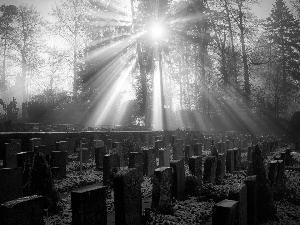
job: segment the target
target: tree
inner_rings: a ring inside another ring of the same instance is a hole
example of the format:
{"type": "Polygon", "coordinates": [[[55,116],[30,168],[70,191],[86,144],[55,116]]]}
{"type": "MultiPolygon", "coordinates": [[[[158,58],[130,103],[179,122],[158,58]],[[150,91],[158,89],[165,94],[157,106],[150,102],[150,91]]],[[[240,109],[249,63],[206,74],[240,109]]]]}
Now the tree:
{"type": "Polygon", "coordinates": [[[299,40],[299,26],[288,8],[283,0],[276,0],[270,15],[267,19],[266,28],[267,32],[267,36],[271,45],[271,49],[275,63],[273,63],[274,73],[277,83],[277,87],[279,86],[281,90],[282,95],[276,95],[274,100],[275,106],[276,117],[280,116],[279,115],[279,107],[281,103],[287,103],[288,96],[289,92],[295,88],[295,80],[300,81],[299,70],[300,45],[299,40]]]}
{"type": "Polygon", "coordinates": [[[0,12],[2,12],[2,16],[0,18],[0,30],[1,40],[3,47],[3,61],[2,65],[3,65],[1,77],[1,88],[4,92],[6,89],[6,62],[7,52],[9,45],[10,43],[11,45],[10,39],[13,32],[13,23],[17,14],[17,7],[13,5],[2,5],[0,8],[0,12]]]}
{"type": "Polygon", "coordinates": [[[57,3],[53,9],[53,14],[56,19],[53,29],[54,32],[59,35],[63,38],[70,44],[71,48],[70,56],[72,53],[72,60],[71,64],[73,68],[73,98],[76,99],[78,92],[78,83],[79,63],[83,58],[83,50],[85,46],[86,40],[85,30],[87,6],[87,0],[62,0],[58,5],[57,3]]]}
{"type": "Polygon", "coordinates": [[[13,49],[17,54],[15,60],[21,64],[22,78],[21,76],[22,82],[21,81],[22,102],[27,101],[26,86],[26,77],[29,70],[34,70],[38,65],[39,61],[39,57],[38,55],[42,46],[41,34],[43,23],[43,21],[40,15],[33,6],[24,5],[24,4],[18,7],[18,12],[16,16],[16,21],[14,27],[14,31],[11,37],[11,41],[13,44],[13,49]]]}

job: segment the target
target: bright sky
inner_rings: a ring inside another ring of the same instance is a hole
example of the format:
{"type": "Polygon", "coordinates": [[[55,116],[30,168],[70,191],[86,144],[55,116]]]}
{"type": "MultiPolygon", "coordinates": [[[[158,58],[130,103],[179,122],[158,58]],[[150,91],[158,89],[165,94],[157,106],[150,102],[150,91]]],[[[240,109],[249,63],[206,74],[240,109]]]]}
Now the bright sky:
{"type": "MultiPolygon", "coordinates": [[[[40,11],[43,16],[47,17],[50,11],[51,11],[51,7],[57,0],[0,0],[0,5],[4,4],[9,5],[7,4],[19,5],[23,3],[27,3],[29,5],[33,5],[38,9],[36,10],[40,11]]],[[[259,17],[261,18],[265,18],[269,16],[270,12],[271,12],[272,6],[275,2],[275,0],[258,0],[261,2],[260,5],[256,5],[253,9],[254,13],[259,17]]],[[[285,0],[286,3],[291,9],[290,4],[290,0],[285,0]]]]}

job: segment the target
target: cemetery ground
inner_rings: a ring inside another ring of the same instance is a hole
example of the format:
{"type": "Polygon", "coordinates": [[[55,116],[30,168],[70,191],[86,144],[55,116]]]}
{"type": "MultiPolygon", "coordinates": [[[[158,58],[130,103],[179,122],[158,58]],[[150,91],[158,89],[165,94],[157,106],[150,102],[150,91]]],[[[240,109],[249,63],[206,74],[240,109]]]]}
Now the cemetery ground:
{"type": "MultiPolygon", "coordinates": [[[[183,145],[179,148],[183,151],[178,155],[175,143],[156,152],[156,144],[151,147],[143,147],[139,153],[149,150],[154,153],[158,153],[156,159],[153,173],[134,175],[140,183],[140,187],[142,202],[141,206],[133,201],[131,207],[137,206],[142,212],[141,222],[136,224],[272,224],[300,224],[300,154],[293,150],[293,146],[289,146],[281,140],[277,146],[266,150],[264,143],[256,146],[260,147],[258,154],[263,156],[263,168],[258,168],[265,174],[261,176],[266,178],[268,189],[271,193],[272,197],[271,205],[275,204],[276,212],[265,221],[261,217],[259,222],[249,220],[249,213],[241,210],[243,197],[247,199],[246,203],[249,210],[250,201],[251,185],[248,186],[247,179],[250,175],[249,166],[253,163],[257,149],[252,146],[242,149],[231,143],[229,148],[222,148],[218,151],[210,149],[205,143],[201,147],[201,151],[197,154],[195,150],[191,151],[183,145]],[[225,217],[218,209],[218,204],[225,202],[234,204],[226,208],[227,212],[225,217]],[[164,171],[171,167],[171,179],[163,186],[164,171]],[[193,168],[193,160],[197,160],[200,155],[201,172],[197,174],[197,169],[193,168]],[[157,185],[161,186],[158,204],[152,203],[157,200],[153,192],[157,192],[157,185]],[[163,160],[163,149],[169,149],[168,160],[163,160]],[[164,204],[163,194],[170,198],[170,204],[164,204]],[[220,223],[216,220],[218,216],[226,219],[220,223]],[[242,191],[247,185],[247,195],[242,191]],[[158,170],[162,179],[158,182],[158,170]],[[283,162],[285,167],[280,169],[283,162]],[[246,221],[241,218],[246,216],[246,221]],[[180,184],[179,180],[185,182],[180,184]],[[182,187],[184,191],[180,194],[182,187]]],[[[96,149],[92,146],[87,146],[88,152],[84,151],[68,154],[65,167],[65,173],[62,177],[57,165],[52,165],[51,170],[55,189],[59,195],[58,205],[60,209],[56,212],[51,212],[45,209],[43,213],[43,220],[45,224],[86,224],[74,221],[72,209],[72,200],[77,192],[83,195],[88,189],[88,193],[92,195],[94,190],[105,185],[105,198],[101,200],[106,202],[107,224],[132,224],[115,220],[120,214],[120,210],[116,209],[120,204],[115,205],[115,193],[121,185],[129,171],[128,167],[135,168],[140,167],[133,163],[132,158],[137,158],[138,154],[130,154],[130,158],[119,157],[116,167],[109,165],[111,169],[107,174],[105,159],[104,155],[99,157],[96,152],[101,151],[101,147],[96,149]],[[95,160],[95,156],[102,160],[99,167],[99,160],[95,160]],[[123,170],[125,175],[121,175],[123,170]]],[[[111,145],[111,150],[104,150],[104,154],[112,155],[121,154],[117,143],[111,145]]],[[[133,199],[136,192],[127,192],[128,197],[133,199]]],[[[256,186],[259,186],[260,176],[254,173],[257,177],[256,186]]],[[[96,203],[90,203],[91,211],[96,203]]],[[[263,209],[269,209],[273,206],[267,206],[263,209]]],[[[211,139],[205,140],[210,144],[211,139]]],[[[257,199],[253,202],[262,202],[257,199]]],[[[252,166],[252,172],[256,169],[252,166]]],[[[99,146],[103,147],[101,142],[99,146]]],[[[78,204],[87,204],[82,202],[78,204]]],[[[80,213],[84,213],[82,209],[80,213]]]]}

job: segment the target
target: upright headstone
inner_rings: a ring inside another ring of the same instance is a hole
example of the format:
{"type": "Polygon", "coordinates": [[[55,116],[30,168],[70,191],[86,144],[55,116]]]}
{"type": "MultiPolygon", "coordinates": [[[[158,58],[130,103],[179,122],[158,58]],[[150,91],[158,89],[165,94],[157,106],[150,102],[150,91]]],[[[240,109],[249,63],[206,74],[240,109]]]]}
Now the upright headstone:
{"type": "Polygon", "coordinates": [[[197,177],[199,187],[202,183],[202,157],[200,156],[192,156],[189,160],[189,169],[191,172],[191,174],[197,177]]]}
{"type": "Polygon", "coordinates": [[[202,157],[202,148],[203,144],[201,143],[196,143],[194,146],[194,156],[198,156],[202,157]]]}
{"type": "Polygon", "coordinates": [[[69,146],[68,151],[69,149],[68,155],[70,155],[74,153],[75,149],[75,143],[76,139],[74,138],[66,138],[66,142],[67,141],[69,146]]]}
{"type": "Polygon", "coordinates": [[[152,149],[145,149],[143,150],[144,158],[144,169],[143,171],[145,176],[152,177],[154,175],[154,171],[156,167],[156,160],[152,149]]]}
{"type": "Polygon", "coordinates": [[[162,142],[161,140],[156,140],[155,143],[155,157],[158,158],[159,156],[159,149],[161,149],[163,147],[162,142]]]}
{"type": "Polygon", "coordinates": [[[245,182],[245,183],[247,187],[247,225],[256,225],[258,221],[257,218],[257,184],[256,175],[252,176],[250,176],[246,177],[245,182]]]}
{"type": "Polygon", "coordinates": [[[37,146],[41,145],[42,143],[42,142],[41,138],[31,138],[29,142],[29,147],[30,151],[34,151],[34,147],[37,146]]]}
{"type": "Polygon", "coordinates": [[[234,184],[232,188],[230,190],[228,195],[228,199],[230,200],[234,200],[239,202],[238,205],[238,219],[239,223],[237,224],[247,224],[247,186],[244,184],[234,184]]]}
{"type": "Polygon", "coordinates": [[[282,180],[284,174],[285,166],[283,160],[277,160],[278,165],[277,176],[277,180],[280,181],[282,180]]]}
{"type": "Polygon", "coordinates": [[[172,194],[171,196],[172,191],[171,186],[172,188],[172,168],[168,167],[159,167],[161,168],[157,168],[154,172],[153,187],[152,194],[152,198],[151,207],[153,211],[156,211],[164,213],[170,213],[172,209],[172,194]]]}
{"type": "Polygon", "coordinates": [[[106,195],[106,186],[95,186],[93,187],[86,187],[72,191],[71,194],[72,221],[72,225],[90,225],[107,224],[107,218],[106,195]]]}
{"type": "Polygon", "coordinates": [[[233,225],[235,221],[237,215],[238,205],[238,201],[230,200],[226,199],[214,205],[213,208],[212,225],[233,225]]]}
{"type": "Polygon", "coordinates": [[[91,150],[92,157],[95,157],[95,148],[99,147],[103,147],[103,149],[105,145],[104,142],[105,141],[99,140],[95,139],[97,140],[93,140],[91,150]]]}
{"type": "Polygon", "coordinates": [[[185,148],[185,155],[184,153],[185,157],[184,156],[185,160],[185,164],[189,164],[188,163],[190,156],[193,156],[191,155],[190,154],[190,145],[186,145],[185,148]]]}
{"type": "Polygon", "coordinates": [[[32,224],[37,225],[45,225],[45,223],[43,219],[45,202],[45,198],[41,196],[33,195],[12,200],[5,203],[0,206],[0,217],[1,225],[10,225],[17,224],[28,225],[32,224]]]}
{"type": "Polygon", "coordinates": [[[107,154],[104,156],[103,165],[103,185],[107,186],[111,178],[111,171],[114,167],[116,170],[120,168],[120,160],[118,154],[107,154]]]}
{"type": "Polygon", "coordinates": [[[59,167],[59,176],[60,178],[64,178],[66,175],[66,164],[67,152],[57,151],[52,151],[51,156],[51,166],[54,167],[59,167]]]}
{"type": "Polygon", "coordinates": [[[95,160],[96,168],[103,168],[103,164],[104,156],[106,153],[105,147],[104,146],[100,147],[102,146],[97,146],[94,151],[95,153],[95,158],[94,156],[95,160]]]}
{"type": "Polygon", "coordinates": [[[27,160],[30,164],[33,160],[34,152],[19,152],[21,153],[17,153],[17,166],[22,168],[23,171],[24,168],[24,164],[27,160]]]}
{"type": "Polygon", "coordinates": [[[4,157],[3,166],[5,168],[14,168],[18,167],[17,162],[17,154],[21,152],[21,151],[20,147],[18,143],[5,143],[4,157]]]}
{"type": "Polygon", "coordinates": [[[215,184],[216,178],[217,161],[217,157],[215,156],[210,156],[206,158],[204,164],[203,179],[203,183],[210,183],[215,184]]]}
{"type": "Polygon", "coordinates": [[[291,165],[290,164],[291,155],[291,151],[288,147],[285,151],[286,154],[285,159],[286,157],[285,164],[287,166],[291,165]]]}
{"type": "Polygon", "coordinates": [[[226,159],[226,172],[231,173],[233,173],[234,169],[234,151],[231,149],[230,148],[227,152],[226,159]]]}
{"type": "Polygon", "coordinates": [[[178,200],[183,200],[185,197],[185,171],[184,164],[183,160],[171,160],[170,163],[170,167],[173,168],[173,175],[172,192],[172,196],[176,198],[178,200]]]}
{"type": "Polygon", "coordinates": [[[247,151],[247,158],[248,162],[252,162],[252,148],[253,150],[252,146],[248,146],[247,151]]]}
{"type": "Polygon", "coordinates": [[[22,149],[22,144],[20,143],[22,143],[21,139],[10,139],[10,143],[15,143],[19,144],[19,148],[22,149]]]}
{"type": "Polygon", "coordinates": [[[139,177],[140,180],[143,181],[143,177],[144,163],[144,154],[139,152],[130,152],[129,159],[129,168],[135,168],[137,169],[137,173],[139,177]]]}
{"type": "Polygon", "coordinates": [[[142,217],[142,202],[141,183],[139,177],[138,172],[136,168],[130,168],[124,169],[119,171],[116,175],[114,179],[114,195],[115,217],[115,225],[140,225],[142,217]]]}
{"type": "Polygon", "coordinates": [[[0,169],[0,205],[3,203],[22,197],[23,193],[22,192],[22,169],[20,168],[2,168],[4,169],[0,169]]]}
{"type": "Polygon", "coordinates": [[[274,184],[277,180],[278,164],[276,160],[273,160],[275,161],[271,161],[269,164],[268,173],[268,179],[270,180],[271,184],[274,184]]]}

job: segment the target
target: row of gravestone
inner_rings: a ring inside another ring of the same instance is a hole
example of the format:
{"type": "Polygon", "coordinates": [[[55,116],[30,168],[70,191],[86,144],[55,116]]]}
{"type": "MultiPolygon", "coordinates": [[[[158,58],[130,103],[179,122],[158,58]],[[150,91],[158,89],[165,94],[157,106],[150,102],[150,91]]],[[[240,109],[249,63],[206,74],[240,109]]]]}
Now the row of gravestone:
{"type": "MultiPolygon", "coordinates": [[[[114,187],[115,225],[116,224],[140,225],[142,221],[142,204],[141,181],[139,176],[138,169],[134,168],[123,169],[117,172],[113,179],[114,187]]],[[[162,167],[154,170],[152,197],[152,203],[151,207],[153,211],[166,212],[171,212],[172,202],[172,196],[179,200],[184,198],[184,167],[182,159],[171,162],[171,167],[162,167]]],[[[106,186],[96,186],[92,187],[87,187],[75,190],[71,192],[72,224],[107,224],[106,191],[106,186]]],[[[0,207],[0,219],[3,225],[12,224],[43,224],[43,208],[45,207],[42,203],[42,198],[38,196],[33,196],[21,198],[4,203],[0,207]],[[16,215],[9,218],[6,217],[9,215],[16,215]],[[28,217],[24,212],[29,213],[28,217]]]]}
{"type": "MultiPolygon", "coordinates": [[[[238,224],[245,225],[243,224],[253,225],[257,224],[257,185],[256,176],[251,176],[246,178],[244,184],[236,184],[228,194],[228,198],[214,205],[213,210],[212,225],[227,225],[238,224]]],[[[291,150],[288,148],[280,152],[280,156],[276,156],[268,165],[268,178],[273,186],[276,182],[280,182],[284,173],[285,167],[290,164],[291,156],[291,150]]]]}

